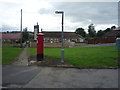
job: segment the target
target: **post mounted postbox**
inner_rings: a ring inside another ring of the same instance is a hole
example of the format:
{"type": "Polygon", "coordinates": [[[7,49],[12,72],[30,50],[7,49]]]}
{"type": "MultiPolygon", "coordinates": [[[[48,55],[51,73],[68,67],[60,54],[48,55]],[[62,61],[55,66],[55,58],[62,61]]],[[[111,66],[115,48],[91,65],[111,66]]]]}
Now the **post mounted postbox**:
{"type": "Polygon", "coordinates": [[[37,35],[37,61],[39,61],[43,60],[44,56],[44,34],[40,33],[38,34],[37,35]]]}

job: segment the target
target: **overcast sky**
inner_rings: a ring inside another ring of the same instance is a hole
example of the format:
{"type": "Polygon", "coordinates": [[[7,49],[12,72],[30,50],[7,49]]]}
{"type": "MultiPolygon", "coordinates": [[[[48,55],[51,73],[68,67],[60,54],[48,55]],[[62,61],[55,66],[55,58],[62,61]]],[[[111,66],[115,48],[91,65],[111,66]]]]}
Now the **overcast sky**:
{"type": "Polygon", "coordinates": [[[49,3],[47,0],[43,1],[45,0],[0,0],[0,12],[1,16],[0,25],[0,30],[5,31],[18,30],[19,32],[20,28],[20,11],[22,8],[23,12],[23,28],[28,27],[29,32],[30,31],[34,31],[34,25],[36,25],[38,21],[38,23],[41,30],[42,27],[43,31],[61,31],[61,15],[59,14],[55,14],[56,9],[57,10],[61,10],[65,12],[64,25],[65,28],[63,29],[66,31],[75,31],[76,28],[81,27],[85,29],[87,32],[88,27],[92,22],[95,26],[96,31],[101,30],[99,29],[105,30],[103,29],[109,28],[114,25],[118,26],[118,4],[117,0],[115,1],[117,2],[79,2],[81,1],[73,2],[58,2],[51,0],[49,3]]]}

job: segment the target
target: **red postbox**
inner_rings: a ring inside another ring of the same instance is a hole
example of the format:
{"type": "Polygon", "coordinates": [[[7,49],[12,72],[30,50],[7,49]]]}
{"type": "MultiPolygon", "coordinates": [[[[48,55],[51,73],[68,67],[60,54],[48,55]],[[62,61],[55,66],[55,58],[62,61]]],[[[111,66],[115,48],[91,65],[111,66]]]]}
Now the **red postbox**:
{"type": "Polygon", "coordinates": [[[38,34],[37,35],[37,61],[39,61],[43,60],[44,56],[44,34],[40,33],[38,34]]]}

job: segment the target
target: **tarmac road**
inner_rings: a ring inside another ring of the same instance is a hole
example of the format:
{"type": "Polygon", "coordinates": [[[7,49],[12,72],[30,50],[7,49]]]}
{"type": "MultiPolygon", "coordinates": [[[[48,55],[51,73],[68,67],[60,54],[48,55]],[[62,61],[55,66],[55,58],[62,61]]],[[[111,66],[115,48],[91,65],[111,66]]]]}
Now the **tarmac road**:
{"type": "Polygon", "coordinates": [[[85,69],[67,68],[62,68],[48,67],[44,67],[26,66],[22,66],[8,65],[4,65],[2,69],[3,71],[3,77],[2,84],[3,82],[3,87],[8,88],[118,88],[118,69],[85,69]]]}
{"type": "Polygon", "coordinates": [[[84,46],[81,47],[91,47],[104,46],[115,46],[117,44],[115,43],[108,43],[104,44],[88,44],[84,46]]]}

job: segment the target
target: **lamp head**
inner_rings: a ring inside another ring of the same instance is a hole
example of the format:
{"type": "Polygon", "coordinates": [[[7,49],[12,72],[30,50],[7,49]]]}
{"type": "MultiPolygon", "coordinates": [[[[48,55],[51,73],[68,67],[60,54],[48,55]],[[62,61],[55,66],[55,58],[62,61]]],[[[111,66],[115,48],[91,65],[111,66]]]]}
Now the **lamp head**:
{"type": "Polygon", "coordinates": [[[60,14],[61,12],[61,14],[65,12],[62,11],[55,11],[56,14],[60,14]]]}

